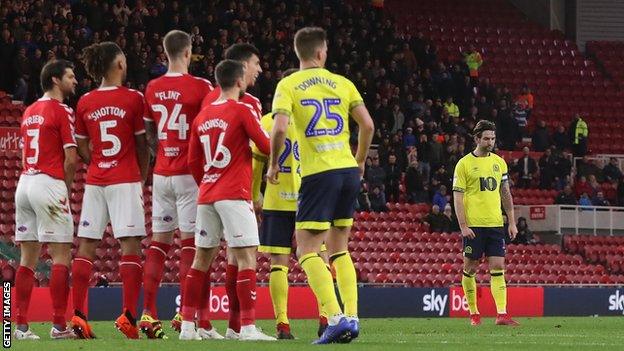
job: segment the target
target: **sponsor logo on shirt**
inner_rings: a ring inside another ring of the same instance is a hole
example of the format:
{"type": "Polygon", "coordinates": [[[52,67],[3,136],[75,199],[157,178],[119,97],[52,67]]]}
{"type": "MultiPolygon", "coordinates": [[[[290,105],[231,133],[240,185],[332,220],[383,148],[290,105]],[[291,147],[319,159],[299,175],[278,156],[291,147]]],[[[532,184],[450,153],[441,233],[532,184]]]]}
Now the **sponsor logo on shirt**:
{"type": "Polygon", "coordinates": [[[108,169],[116,167],[118,165],[118,161],[116,160],[112,160],[114,161],[102,161],[98,163],[98,167],[102,169],[108,169]]]}

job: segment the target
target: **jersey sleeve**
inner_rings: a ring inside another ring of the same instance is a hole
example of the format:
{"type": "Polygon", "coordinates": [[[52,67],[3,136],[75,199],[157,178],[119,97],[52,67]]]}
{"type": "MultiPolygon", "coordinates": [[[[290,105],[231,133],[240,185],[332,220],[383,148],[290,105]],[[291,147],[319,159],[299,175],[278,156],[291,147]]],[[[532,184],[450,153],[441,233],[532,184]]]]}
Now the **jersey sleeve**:
{"type": "Polygon", "coordinates": [[[242,116],[242,123],[246,133],[253,142],[259,151],[267,156],[270,152],[270,139],[268,133],[264,131],[261,125],[259,120],[254,116],[253,108],[245,104],[240,104],[240,109],[242,116]]]}
{"type": "Polygon", "coordinates": [[[508,171],[508,166],[506,162],[503,158],[500,158],[499,160],[501,171],[501,182],[505,182],[509,180],[508,171]]]}
{"type": "Polygon", "coordinates": [[[284,79],[278,83],[273,100],[272,107],[272,114],[284,114],[291,117],[293,113],[293,107],[294,101],[290,90],[285,83],[287,81],[284,79]]]}
{"type": "Polygon", "coordinates": [[[197,123],[198,119],[194,119],[191,130],[191,134],[189,142],[187,161],[189,171],[198,185],[201,183],[203,176],[203,168],[202,149],[200,140],[198,135],[196,131],[197,129],[197,123]]]}
{"type": "Polygon", "coordinates": [[[77,145],[75,138],[74,126],[74,122],[75,118],[72,110],[66,107],[62,112],[59,113],[58,118],[59,122],[61,139],[63,144],[63,148],[76,147],[77,145]]]}
{"type": "Polygon", "coordinates": [[[466,174],[464,165],[465,161],[461,160],[457,163],[454,173],[453,182],[453,191],[461,192],[465,192],[466,188],[467,181],[466,178],[466,174]]]}
{"type": "Polygon", "coordinates": [[[151,109],[149,103],[147,99],[147,96],[151,96],[151,88],[152,82],[149,82],[145,90],[145,99],[144,97],[145,103],[145,111],[143,116],[143,120],[153,122],[154,120],[151,109]]]}
{"type": "Polygon", "coordinates": [[[133,123],[133,127],[134,135],[138,135],[146,133],[145,128],[144,120],[149,116],[149,108],[145,98],[142,94],[139,94],[140,98],[137,99],[137,116],[135,116],[133,123]]]}
{"type": "Polygon", "coordinates": [[[345,78],[346,84],[347,82],[346,86],[348,90],[349,102],[349,111],[358,106],[364,104],[363,98],[353,83],[349,80],[345,78]]]}
{"type": "Polygon", "coordinates": [[[78,103],[76,110],[75,121],[75,135],[77,138],[84,139],[88,138],[88,133],[83,117],[84,119],[84,110],[82,104],[82,98],[78,103]]]}

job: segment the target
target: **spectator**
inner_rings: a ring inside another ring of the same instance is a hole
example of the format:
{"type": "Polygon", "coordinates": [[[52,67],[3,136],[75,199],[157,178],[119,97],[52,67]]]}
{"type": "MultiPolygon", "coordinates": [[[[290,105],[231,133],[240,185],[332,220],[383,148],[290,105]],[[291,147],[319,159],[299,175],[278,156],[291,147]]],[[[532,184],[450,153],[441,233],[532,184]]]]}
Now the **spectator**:
{"type": "Polygon", "coordinates": [[[552,149],[548,148],[550,149],[546,149],[539,161],[540,179],[540,189],[549,189],[553,188],[553,183],[556,177],[556,173],[555,164],[556,164],[555,157],[552,153],[552,149]]]}
{"type": "Polygon", "coordinates": [[[537,165],[535,160],[530,157],[530,152],[528,147],[523,147],[523,157],[516,161],[516,172],[518,172],[520,177],[518,184],[518,187],[523,188],[530,188],[533,178],[537,171],[537,165]]]}
{"type": "Polygon", "coordinates": [[[393,124],[392,133],[396,133],[399,130],[403,129],[403,126],[405,122],[405,117],[398,104],[397,104],[393,106],[392,115],[393,113],[393,119],[394,123],[393,124]]]}
{"type": "Polygon", "coordinates": [[[468,52],[464,53],[464,58],[465,62],[468,67],[473,86],[477,86],[478,82],[479,72],[478,72],[483,63],[483,59],[481,55],[472,44],[471,44],[468,52]]]}
{"type": "Polygon", "coordinates": [[[443,105],[444,109],[447,111],[449,116],[453,118],[458,118],[460,114],[459,109],[457,105],[453,103],[453,98],[452,96],[448,96],[444,104],[443,105]]]}
{"type": "Polygon", "coordinates": [[[527,117],[531,115],[530,114],[534,107],[534,97],[529,87],[525,85],[522,89],[522,91],[520,95],[516,98],[516,103],[520,104],[521,108],[527,111],[527,117]]]}
{"type": "Polygon", "coordinates": [[[371,203],[369,199],[369,196],[367,188],[365,183],[361,182],[360,192],[359,193],[357,201],[357,210],[360,211],[370,211],[371,209],[371,203]]]}
{"type": "Polygon", "coordinates": [[[432,185],[435,187],[442,185],[446,186],[447,189],[451,188],[451,175],[447,172],[446,167],[445,165],[441,165],[432,176],[432,185]]]}
{"type": "Polygon", "coordinates": [[[575,190],[576,196],[580,198],[582,194],[589,195],[587,194],[592,194],[593,196],[593,190],[589,183],[588,183],[586,178],[585,176],[581,176],[575,185],[575,190]]]}
{"type": "Polygon", "coordinates": [[[619,162],[617,158],[613,157],[610,160],[609,164],[608,164],[603,168],[602,172],[603,178],[607,181],[619,181],[622,177],[622,172],[619,167],[619,162]]]}
{"type": "Polygon", "coordinates": [[[555,167],[556,179],[560,180],[560,181],[564,179],[571,174],[572,168],[572,155],[567,152],[562,152],[559,156],[555,158],[555,167]]]}
{"type": "Polygon", "coordinates": [[[372,211],[377,212],[383,212],[387,211],[387,207],[386,202],[385,195],[381,188],[379,186],[375,186],[374,185],[372,194],[369,194],[370,206],[372,211]]]}
{"type": "Polygon", "coordinates": [[[515,120],[516,124],[518,127],[518,138],[524,138],[526,135],[526,131],[528,120],[528,114],[526,110],[522,108],[519,103],[514,103],[513,109],[512,111],[512,115],[515,120]]]}
{"type": "Polygon", "coordinates": [[[419,166],[421,169],[426,179],[429,180],[431,172],[430,161],[431,152],[430,149],[430,144],[428,143],[428,139],[427,134],[420,134],[420,139],[417,148],[417,154],[419,166]]]}
{"type": "Polygon", "coordinates": [[[577,200],[575,195],[574,194],[570,185],[566,185],[563,190],[563,191],[559,193],[555,200],[555,204],[566,205],[575,205],[577,204],[577,200]]]}
{"type": "Polygon", "coordinates": [[[602,191],[598,191],[597,190],[596,195],[592,201],[592,204],[595,206],[610,206],[610,205],[609,201],[605,198],[603,193],[602,191]]]}
{"type": "Polygon", "coordinates": [[[570,126],[570,142],[572,146],[574,157],[582,157],[586,155],[587,151],[588,141],[588,137],[589,131],[587,123],[583,120],[579,114],[576,114],[574,120],[570,126]]]}
{"type": "Polygon", "coordinates": [[[411,127],[406,127],[406,132],[403,138],[403,144],[404,148],[408,148],[414,146],[416,146],[416,137],[413,133],[413,128],[411,127]]]}
{"type": "Polygon", "coordinates": [[[550,145],[550,139],[548,130],[545,121],[540,120],[532,135],[532,147],[534,151],[541,152],[545,151],[550,145]]]}
{"type": "Polygon", "coordinates": [[[460,231],[459,225],[458,221],[453,212],[450,204],[447,204],[444,209],[444,215],[449,219],[450,223],[450,227],[448,231],[451,232],[456,232],[460,231]]]}
{"type": "Polygon", "coordinates": [[[406,174],[405,183],[406,181],[406,190],[409,203],[422,203],[427,202],[427,196],[426,194],[427,190],[425,185],[426,181],[421,169],[418,166],[418,161],[412,161],[407,169],[406,174]]]}
{"type": "Polygon", "coordinates": [[[438,169],[443,163],[444,159],[444,148],[443,141],[441,142],[439,137],[439,133],[437,131],[433,131],[432,138],[429,143],[430,157],[429,159],[431,168],[434,170],[438,169]]]}
{"type": "Polygon", "coordinates": [[[430,232],[449,232],[451,225],[451,219],[440,212],[440,207],[434,204],[432,207],[431,212],[425,217],[424,221],[428,223],[430,232]]]}
{"type": "Polygon", "coordinates": [[[577,176],[584,176],[588,178],[592,175],[595,176],[601,176],[602,172],[600,168],[596,165],[594,163],[588,156],[584,156],[582,159],[577,162],[577,176]]]}
{"type": "Polygon", "coordinates": [[[444,185],[440,185],[438,191],[434,194],[432,202],[434,205],[438,205],[439,208],[443,208],[448,204],[449,200],[447,194],[447,187],[444,185]]]}
{"type": "Polygon", "coordinates": [[[528,227],[528,224],[525,217],[519,217],[517,222],[517,226],[518,232],[516,238],[511,243],[518,244],[533,244],[536,242],[531,231],[528,227]]]}
{"type": "Polygon", "coordinates": [[[401,168],[396,164],[397,159],[396,155],[390,154],[388,157],[388,163],[385,169],[386,178],[385,183],[385,189],[386,197],[387,201],[392,202],[399,202],[400,187],[399,187],[402,175],[401,168]]]}
{"type": "Polygon", "coordinates": [[[587,210],[587,209],[591,209],[592,205],[593,205],[587,193],[583,192],[580,197],[578,205],[583,207],[582,208],[582,209],[587,210]]]}
{"type": "Polygon", "coordinates": [[[372,164],[368,171],[367,178],[365,178],[368,184],[369,189],[376,187],[383,187],[385,183],[386,179],[386,174],[384,169],[380,165],[379,155],[372,156],[372,164]]]}
{"type": "Polygon", "coordinates": [[[560,152],[564,151],[569,145],[569,135],[566,131],[564,126],[563,125],[559,125],[553,135],[552,140],[553,138],[553,143],[557,150],[560,152]]]}
{"type": "Polygon", "coordinates": [[[597,179],[595,175],[589,175],[588,177],[588,181],[589,185],[592,189],[593,193],[591,193],[595,196],[596,193],[601,190],[601,186],[597,179]]]}

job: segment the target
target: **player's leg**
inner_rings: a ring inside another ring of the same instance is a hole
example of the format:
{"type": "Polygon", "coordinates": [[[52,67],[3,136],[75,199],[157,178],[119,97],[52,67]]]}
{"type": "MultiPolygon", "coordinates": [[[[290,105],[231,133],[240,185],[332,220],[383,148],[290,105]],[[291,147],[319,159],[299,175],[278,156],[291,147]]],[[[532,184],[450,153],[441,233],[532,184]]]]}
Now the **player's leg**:
{"type": "Polygon", "coordinates": [[[479,325],[480,321],[479,312],[477,304],[477,292],[476,273],[479,265],[479,261],[484,253],[485,248],[483,231],[478,228],[472,228],[475,234],[475,238],[471,239],[464,237],[463,240],[463,250],[464,260],[462,276],[462,287],[467,300],[471,317],[471,325],[479,325]]]}
{"type": "Polygon", "coordinates": [[[182,300],[183,304],[181,308],[182,321],[181,325],[180,340],[201,340],[202,338],[197,332],[195,328],[195,317],[200,304],[200,300],[205,297],[202,293],[203,288],[206,284],[206,280],[210,279],[207,273],[219,249],[223,226],[217,212],[212,205],[198,205],[197,211],[195,243],[196,249],[192,265],[188,271],[184,284],[182,300]]]}
{"type": "MultiPolygon", "coordinates": [[[[320,337],[328,326],[327,312],[323,307],[321,303],[317,297],[317,302],[319,317],[319,326],[316,334],[320,337]]],[[[334,273],[332,271],[331,267],[329,263],[329,255],[325,244],[321,245],[321,250],[318,255],[323,259],[328,270],[332,274],[332,278],[335,279],[334,273]]]]}
{"type": "Polygon", "coordinates": [[[488,228],[487,244],[485,253],[488,258],[488,263],[490,274],[490,287],[491,293],[494,299],[497,310],[497,314],[496,325],[509,325],[514,326],[519,324],[507,314],[507,291],[504,273],[505,239],[505,234],[503,228],[488,228]]]}
{"type": "Polygon", "coordinates": [[[295,227],[295,211],[275,211],[265,210],[263,213],[263,219],[260,234],[260,245],[257,251],[270,254],[270,268],[269,283],[270,293],[276,319],[277,339],[294,339],[290,329],[287,311],[289,286],[288,281],[289,262],[292,251],[292,244],[295,227]]]}
{"type": "Polygon", "coordinates": [[[171,187],[171,177],[166,177],[155,174],[153,178],[152,205],[152,226],[153,234],[147,251],[146,249],[143,282],[144,295],[143,306],[143,314],[141,318],[140,326],[143,331],[149,333],[151,327],[158,319],[156,302],[158,290],[163,276],[165,260],[173,242],[173,234],[178,225],[178,218],[175,203],[175,195],[171,187]]]}
{"type": "Polygon", "coordinates": [[[81,216],[78,231],[79,240],[77,253],[72,263],[72,295],[74,311],[74,315],[71,320],[71,326],[78,337],[87,339],[95,337],[85,315],[85,303],[92,271],[93,262],[96,250],[103,236],[104,231],[109,222],[109,215],[104,192],[104,187],[91,185],[85,185],[85,191],[83,197],[81,216]]]}
{"type": "Polygon", "coordinates": [[[16,329],[14,334],[16,339],[40,339],[29,329],[27,316],[34,282],[34,270],[39,258],[41,245],[38,240],[37,223],[36,214],[31,205],[29,198],[30,188],[33,184],[31,176],[22,176],[18,183],[15,195],[16,218],[16,241],[20,243],[20,265],[16,272],[15,281],[16,305],[17,309],[16,314],[16,329]]]}
{"type": "MultiPolygon", "coordinates": [[[[141,254],[141,240],[146,234],[142,192],[142,185],[138,182],[133,183],[125,183],[106,186],[104,190],[111,221],[114,236],[120,241],[121,251],[121,259],[119,265],[120,275],[122,282],[122,290],[123,300],[122,313],[115,323],[116,327],[128,338],[135,339],[139,337],[136,317],[138,300],[143,278],[143,270],[141,254]]],[[[153,337],[163,337],[161,326],[153,326],[156,331],[153,337]]]]}
{"type": "Polygon", "coordinates": [[[225,282],[226,295],[228,296],[229,306],[230,311],[228,321],[228,326],[225,337],[227,339],[238,339],[241,325],[240,318],[240,304],[238,299],[236,285],[239,268],[236,258],[232,251],[228,249],[226,249],[227,262],[225,282]]]}
{"type": "Polygon", "coordinates": [[[357,169],[351,170],[344,170],[339,173],[339,180],[342,184],[339,196],[335,206],[333,217],[333,225],[326,239],[326,245],[328,249],[330,266],[332,265],[336,273],[336,280],[342,301],[344,305],[344,312],[351,326],[351,338],[357,338],[359,333],[357,276],[353,262],[348,249],[348,244],[353,218],[354,210],[360,187],[359,173],[357,169]]]}
{"type": "Polygon", "coordinates": [[[53,307],[53,327],[50,334],[53,339],[72,339],[77,337],[72,329],[67,329],[67,322],[65,317],[67,309],[69,290],[69,267],[71,263],[71,244],[73,237],[73,229],[67,236],[70,242],[60,242],[56,243],[48,242],[48,251],[52,260],[52,264],[49,288],[53,307]]]}
{"type": "Polygon", "coordinates": [[[257,221],[250,201],[234,200],[217,201],[214,205],[223,224],[223,232],[230,252],[235,257],[238,268],[236,288],[240,311],[240,340],[257,340],[272,341],[277,339],[266,335],[257,329],[255,325],[256,275],[257,248],[259,244],[257,221]]]}

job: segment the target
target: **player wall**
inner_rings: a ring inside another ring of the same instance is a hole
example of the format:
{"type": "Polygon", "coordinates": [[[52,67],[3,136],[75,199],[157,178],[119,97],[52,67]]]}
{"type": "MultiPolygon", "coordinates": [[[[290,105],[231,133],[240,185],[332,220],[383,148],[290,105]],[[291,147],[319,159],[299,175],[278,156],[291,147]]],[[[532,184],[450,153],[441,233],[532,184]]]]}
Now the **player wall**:
{"type": "MultiPolygon", "coordinates": [[[[541,316],[588,316],[592,315],[611,316],[624,315],[624,287],[592,288],[508,287],[508,312],[514,316],[536,317],[541,316]]],[[[468,315],[468,306],[461,287],[439,288],[402,288],[360,287],[359,292],[359,308],[361,317],[370,318],[411,317],[464,317],[468,315]]],[[[88,315],[90,320],[113,320],[121,313],[122,293],[119,287],[91,288],[88,295],[88,315]]],[[[299,287],[290,287],[289,312],[291,318],[317,318],[317,307],[316,300],[309,288],[299,287]]],[[[28,317],[32,321],[50,321],[52,313],[52,305],[48,288],[34,288],[28,317]]],[[[179,307],[179,291],[177,287],[162,287],[159,292],[158,301],[159,315],[163,318],[171,318],[179,307]]],[[[213,319],[226,319],[229,309],[227,297],[223,287],[214,287],[210,300],[210,307],[214,315],[213,319]]],[[[257,319],[273,319],[273,312],[268,287],[258,287],[257,292],[257,319]]],[[[494,302],[488,287],[478,287],[479,310],[485,316],[494,316],[496,312],[494,302]]],[[[12,311],[15,311],[15,292],[13,288],[11,296],[12,311]]],[[[67,319],[72,315],[71,292],[67,313],[67,319]]],[[[14,312],[10,316],[15,319],[14,312]]]]}

